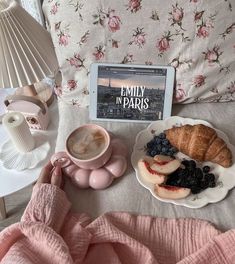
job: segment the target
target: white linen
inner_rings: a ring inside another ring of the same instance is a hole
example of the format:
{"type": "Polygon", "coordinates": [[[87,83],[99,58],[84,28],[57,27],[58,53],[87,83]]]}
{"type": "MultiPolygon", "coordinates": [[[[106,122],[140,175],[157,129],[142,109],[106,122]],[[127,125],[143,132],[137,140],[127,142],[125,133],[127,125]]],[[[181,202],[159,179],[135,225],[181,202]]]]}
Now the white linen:
{"type": "MultiPolygon", "coordinates": [[[[190,217],[208,220],[215,224],[219,229],[226,230],[230,228],[235,228],[235,191],[231,190],[228,194],[225,199],[215,204],[210,204],[200,209],[191,209],[161,202],[156,199],[145,189],[139,184],[137,180],[129,158],[129,164],[126,174],[119,179],[115,180],[109,188],[104,190],[95,191],[91,189],[81,190],[77,188],[70,183],[66,184],[66,191],[73,205],[73,209],[78,212],[86,212],[95,217],[109,211],[128,211],[134,213],[163,217],[177,218],[182,217],[190,217]]],[[[226,103],[207,103],[183,105],[174,105],[172,115],[206,120],[211,123],[214,127],[219,129],[226,133],[229,138],[231,143],[235,145],[235,102],[230,102],[226,103]]],[[[65,102],[59,101],[59,116],[60,118],[56,148],[56,152],[65,150],[65,142],[66,138],[71,131],[82,124],[93,122],[88,119],[88,108],[79,108],[63,103],[65,102]]],[[[148,124],[132,123],[110,122],[94,122],[101,125],[116,135],[121,137],[126,143],[130,151],[130,157],[137,133],[146,127],[148,124]]]]}

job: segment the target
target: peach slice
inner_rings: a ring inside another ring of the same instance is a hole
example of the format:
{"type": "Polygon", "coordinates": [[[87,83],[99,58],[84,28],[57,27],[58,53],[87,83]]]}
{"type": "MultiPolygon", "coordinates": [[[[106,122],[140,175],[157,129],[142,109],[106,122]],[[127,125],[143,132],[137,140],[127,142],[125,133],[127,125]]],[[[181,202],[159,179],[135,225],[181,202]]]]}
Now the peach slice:
{"type": "Polygon", "coordinates": [[[167,175],[172,173],[180,167],[181,163],[178,159],[175,159],[168,156],[161,155],[157,155],[155,156],[154,157],[154,161],[152,165],[149,167],[153,170],[161,174],[167,175]]]}
{"type": "Polygon", "coordinates": [[[164,183],[166,176],[167,175],[161,174],[155,171],[150,167],[153,162],[154,162],[153,158],[146,157],[141,159],[138,162],[138,166],[141,176],[147,181],[151,183],[158,184],[164,183]]]}
{"type": "Polygon", "coordinates": [[[168,162],[173,160],[175,159],[169,156],[163,155],[156,155],[152,158],[156,161],[159,162],[168,162]]]}
{"type": "Polygon", "coordinates": [[[164,185],[165,184],[157,185],[156,183],[154,190],[154,191],[159,197],[167,199],[181,199],[186,197],[190,194],[191,190],[188,188],[184,188],[176,186],[164,185]]]}

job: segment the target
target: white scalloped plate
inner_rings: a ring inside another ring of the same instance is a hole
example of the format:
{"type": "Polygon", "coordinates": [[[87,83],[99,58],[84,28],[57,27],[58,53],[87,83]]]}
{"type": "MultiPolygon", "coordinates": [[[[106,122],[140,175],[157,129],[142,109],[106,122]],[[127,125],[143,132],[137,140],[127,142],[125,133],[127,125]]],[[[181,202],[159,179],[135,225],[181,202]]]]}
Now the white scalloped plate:
{"type": "MultiPolygon", "coordinates": [[[[176,200],[166,199],[161,198],[155,194],[154,189],[154,185],[144,180],[140,175],[137,165],[139,159],[146,155],[144,148],[148,142],[152,139],[154,135],[157,135],[165,130],[170,128],[174,126],[179,126],[187,124],[203,124],[212,127],[210,123],[202,120],[198,120],[174,116],[161,121],[156,121],[151,123],[146,129],[139,132],[136,138],[135,144],[133,148],[131,159],[132,164],[136,172],[136,176],[139,183],[144,187],[149,190],[152,195],[157,199],[163,202],[170,203],[187,207],[192,208],[200,208],[210,203],[215,203],[224,199],[227,194],[229,190],[235,187],[235,167],[234,160],[232,166],[228,168],[223,167],[214,163],[208,162],[204,162],[203,165],[208,165],[213,168],[212,172],[218,177],[217,184],[215,188],[208,188],[198,194],[192,194],[187,197],[183,199],[176,200]]],[[[221,130],[215,129],[219,137],[220,137],[224,140],[231,151],[232,151],[233,157],[235,157],[235,147],[229,143],[229,139],[221,130]]],[[[178,152],[177,157],[181,159],[185,157],[188,158],[188,157],[178,152]]]]}
{"type": "Polygon", "coordinates": [[[1,145],[0,150],[0,160],[5,168],[8,169],[13,169],[19,171],[21,171],[27,169],[31,169],[33,168],[43,160],[46,159],[50,149],[50,145],[46,136],[38,133],[34,133],[33,136],[35,140],[35,148],[32,150],[28,152],[24,153],[19,152],[15,147],[12,141],[8,140],[1,145]]]}

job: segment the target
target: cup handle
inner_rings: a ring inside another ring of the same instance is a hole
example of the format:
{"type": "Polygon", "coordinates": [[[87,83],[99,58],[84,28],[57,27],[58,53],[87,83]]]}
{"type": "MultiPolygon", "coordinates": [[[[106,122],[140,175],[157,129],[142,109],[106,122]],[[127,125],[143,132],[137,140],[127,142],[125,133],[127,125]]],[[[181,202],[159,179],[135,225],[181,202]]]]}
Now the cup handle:
{"type": "Polygon", "coordinates": [[[61,168],[64,168],[68,166],[73,163],[69,157],[66,152],[58,152],[54,154],[53,154],[51,158],[51,162],[53,166],[55,166],[59,164],[60,164],[61,168]]]}

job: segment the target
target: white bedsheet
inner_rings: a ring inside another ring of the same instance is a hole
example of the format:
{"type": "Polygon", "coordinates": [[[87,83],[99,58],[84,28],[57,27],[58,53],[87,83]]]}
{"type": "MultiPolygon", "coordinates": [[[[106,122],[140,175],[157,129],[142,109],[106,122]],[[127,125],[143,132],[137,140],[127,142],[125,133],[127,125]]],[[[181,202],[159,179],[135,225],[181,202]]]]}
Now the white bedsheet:
{"type": "MultiPolygon", "coordinates": [[[[137,181],[134,171],[129,160],[129,164],[127,172],[119,179],[115,180],[109,188],[104,190],[93,190],[91,189],[81,190],[77,188],[70,183],[66,184],[66,191],[73,205],[73,209],[78,212],[86,212],[95,217],[107,211],[128,211],[134,213],[164,217],[176,218],[183,217],[190,217],[208,220],[215,224],[219,229],[226,230],[235,227],[235,190],[231,190],[228,194],[225,199],[215,204],[210,204],[200,209],[190,209],[182,206],[178,206],[161,202],[151,196],[148,190],[144,189],[137,181]]],[[[174,105],[172,115],[201,119],[208,121],[215,127],[226,133],[229,138],[231,143],[235,146],[235,102],[227,103],[211,103],[183,105],[174,105]]],[[[65,142],[66,138],[71,131],[77,127],[85,123],[91,123],[88,117],[88,109],[80,109],[59,101],[59,116],[60,118],[56,148],[56,152],[65,150],[65,142]]],[[[101,125],[118,136],[122,137],[129,148],[130,154],[134,143],[136,134],[147,126],[147,124],[112,122],[94,122],[101,125]]]]}

